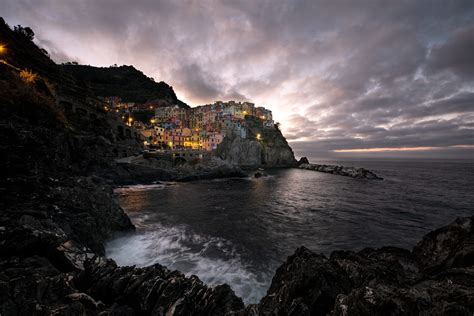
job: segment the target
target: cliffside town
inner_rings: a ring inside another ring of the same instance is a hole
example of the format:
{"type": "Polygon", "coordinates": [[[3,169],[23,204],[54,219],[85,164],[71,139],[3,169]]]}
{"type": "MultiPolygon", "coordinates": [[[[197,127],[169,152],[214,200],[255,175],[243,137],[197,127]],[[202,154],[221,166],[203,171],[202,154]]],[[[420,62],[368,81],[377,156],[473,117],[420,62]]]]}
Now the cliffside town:
{"type": "Polygon", "coordinates": [[[125,122],[140,130],[145,139],[145,145],[150,148],[163,149],[186,149],[212,151],[216,149],[226,136],[231,138],[236,137],[247,139],[251,137],[261,142],[264,129],[276,129],[275,124],[272,118],[272,112],[262,107],[256,107],[253,103],[232,101],[226,102],[218,101],[213,104],[204,105],[192,108],[183,108],[178,105],[168,106],[160,102],[150,102],[143,104],[125,103],[118,97],[109,97],[104,99],[109,105],[110,109],[120,115],[125,122]],[[150,111],[154,111],[153,116],[141,115],[142,119],[137,119],[134,114],[150,111]],[[143,116],[150,119],[147,121],[143,120],[143,116]],[[253,130],[252,134],[249,129],[253,130]]]}
{"type": "Polygon", "coordinates": [[[292,151],[273,119],[272,111],[249,102],[221,101],[192,108],[180,106],[179,104],[169,105],[169,102],[156,100],[144,103],[125,102],[118,96],[103,98],[106,110],[119,118],[128,126],[140,131],[146,151],[157,153],[156,158],[162,157],[159,153],[171,153],[174,158],[180,158],[185,160],[209,157],[217,157],[232,165],[249,168],[264,166],[271,167],[288,167],[295,166],[296,162],[292,151]]]}

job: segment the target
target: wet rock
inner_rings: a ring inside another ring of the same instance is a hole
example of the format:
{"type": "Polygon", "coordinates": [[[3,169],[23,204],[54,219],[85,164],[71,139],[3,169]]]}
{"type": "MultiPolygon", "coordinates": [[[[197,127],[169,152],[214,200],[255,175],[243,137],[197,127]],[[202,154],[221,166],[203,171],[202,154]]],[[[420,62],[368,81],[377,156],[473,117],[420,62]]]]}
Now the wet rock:
{"type": "Polygon", "coordinates": [[[431,232],[425,236],[416,246],[413,250],[418,264],[423,271],[427,273],[448,268],[471,267],[474,265],[474,224],[471,218],[459,218],[450,225],[431,232]]]}
{"type": "Polygon", "coordinates": [[[259,305],[259,312],[265,315],[325,315],[332,310],[337,295],[350,292],[351,284],[349,278],[339,266],[324,256],[315,254],[302,246],[277,270],[267,294],[262,300],[259,305]]]}
{"type": "Polygon", "coordinates": [[[47,259],[36,256],[26,258],[22,259],[15,257],[0,261],[0,310],[2,315],[57,315],[55,314],[67,315],[99,314],[97,308],[92,304],[83,300],[73,299],[80,295],[70,282],[70,275],[61,273],[52,266],[47,259]]]}
{"type": "Polygon", "coordinates": [[[300,248],[277,270],[268,293],[259,304],[241,311],[239,315],[262,315],[445,315],[471,315],[474,311],[474,268],[472,260],[472,247],[474,234],[472,228],[474,217],[458,219],[448,226],[429,233],[411,252],[407,250],[394,247],[386,247],[378,249],[365,249],[359,252],[345,251],[337,251],[332,253],[329,258],[315,254],[304,248],[300,248]]]}
{"type": "Polygon", "coordinates": [[[158,315],[223,315],[228,312],[240,310],[244,308],[242,300],[236,296],[228,285],[221,285],[211,288],[202,283],[196,276],[186,277],[178,271],[171,271],[158,264],[146,268],[118,267],[111,259],[100,263],[92,261],[86,264],[86,268],[74,281],[77,287],[94,298],[102,301],[113,310],[126,308],[127,310],[131,309],[135,314],[158,315]]]}
{"type": "Polygon", "coordinates": [[[301,164],[309,164],[309,162],[307,158],[308,157],[301,157],[297,164],[298,168],[301,164]]]}
{"type": "Polygon", "coordinates": [[[384,178],[379,177],[374,173],[368,170],[363,168],[347,167],[342,166],[330,165],[311,164],[304,161],[298,165],[298,168],[303,169],[316,171],[321,172],[328,173],[356,178],[361,179],[372,179],[381,180],[384,178]]]}

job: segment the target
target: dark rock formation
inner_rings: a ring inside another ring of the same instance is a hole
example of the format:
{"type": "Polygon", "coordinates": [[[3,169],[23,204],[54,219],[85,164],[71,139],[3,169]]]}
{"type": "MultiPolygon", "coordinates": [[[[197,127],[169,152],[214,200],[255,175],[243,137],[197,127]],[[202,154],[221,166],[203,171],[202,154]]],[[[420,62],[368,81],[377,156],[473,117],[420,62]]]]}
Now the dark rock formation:
{"type": "Polygon", "coordinates": [[[262,165],[262,146],[256,140],[244,139],[237,137],[229,138],[231,137],[225,137],[222,143],[218,147],[217,151],[217,155],[225,161],[231,164],[239,166],[245,168],[255,168],[262,165]]]}
{"type": "Polygon", "coordinates": [[[301,157],[297,164],[298,167],[303,164],[309,164],[309,162],[307,158],[308,157],[301,157]]]}
{"type": "Polygon", "coordinates": [[[158,264],[144,268],[119,267],[111,260],[86,261],[86,269],[73,281],[77,288],[83,291],[95,299],[101,301],[110,307],[108,311],[125,310],[132,310],[135,314],[152,315],[223,315],[229,311],[243,309],[244,305],[241,299],[236,297],[228,285],[220,285],[213,288],[206,287],[195,275],[187,278],[178,271],[171,271],[158,264]]]}
{"type": "Polygon", "coordinates": [[[299,164],[298,168],[308,170],[318,171],[320,172],[351,177],[361,179],[372,179],[381,180],[384,178],[379,177],[374,173],[368,170],[363,168],[348,167],[333,165],[329,165],[313,164],[302,162],[304,163],[299,164]]]}
{"type": "Polygon", "coordinates": [[[328,257],[316,254],[303,247],[299,249],[277,270],[268,293],[258,305],[248,306],[240,315],[383,315],[472,315],[474,309],[474,217],[458,219],[448,226],[432,232],[425,236],[412,251],[391,247],[376,249],[365,249],[359,252],[345,251],[335,251],[328,257]]]}
{"type": "Polygon", "coordinates": [[[192,161],[190,162],[184,161],[178,164],[173,164],[172,160],[168,161],[151,157],[135,156],[137,157],[129,157],[118,160],[114,168],[108,168],[104,170],[99,170],[95,173],[115,185],[151,184],[162,181],[173,181],[184,182],[200,180],[238,177],[240,178],[248,176],[239,167],[232,165],[214,157],[207,159],[192,161]]]}
{"type": "Polygon", "coordinates": [[[260,141],[256,140],[251,129],[249,131],[249,135],[247,139],[243,139],[239,137],[225,137],[223,142],[219,145],[216,154],[224,160],[232,164],[245,168],[255,169],[261,166],[270,167],[292,167],[296,166],[296,160],[293,152],[286,140],[277,127],[273,128],[266,128],[261,130],[262,136],[260,141]]]}

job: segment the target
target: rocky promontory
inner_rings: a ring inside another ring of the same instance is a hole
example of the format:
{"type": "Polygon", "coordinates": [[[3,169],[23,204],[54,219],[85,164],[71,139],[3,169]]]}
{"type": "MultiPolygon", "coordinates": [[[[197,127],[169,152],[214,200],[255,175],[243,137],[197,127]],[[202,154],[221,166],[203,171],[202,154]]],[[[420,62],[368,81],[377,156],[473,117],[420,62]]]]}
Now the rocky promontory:
{"type": "Polygon", "coordinates": [[[384,180],[371,171],[364,168],[359,168],[342,166],[338,165],[330,165],[309,163],[305,156],[298,162],[298,168],[301,169],[309,170],[332,174],[345,176],[360,179],[367,179],[384,180]]]}
{"type": "Polygon", "coordinates": [[[217,149],[216,155],[228,163],[247,169],[254,169],[260,167],[276,168],[283,167],[295,167],[297,162],[291,148],[282,134],[277,125],[273,127],[269,128],[249,128],[249,136],[245,139],[238,137],[226,136],[217,149]],[[256,136],[257,134],[262,135],[259,140],[256,136]]]}

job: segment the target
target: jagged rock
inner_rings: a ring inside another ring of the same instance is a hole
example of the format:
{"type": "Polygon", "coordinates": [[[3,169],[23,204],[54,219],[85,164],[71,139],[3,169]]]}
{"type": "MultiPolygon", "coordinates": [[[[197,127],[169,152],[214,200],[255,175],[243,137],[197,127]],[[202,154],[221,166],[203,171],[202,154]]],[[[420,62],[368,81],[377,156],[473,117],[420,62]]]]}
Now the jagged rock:
{"type": "Polygon", "coordinates": [[[37,256],[33,256],[22,259],[15,257],[10,257],[9,259],[0,261],[0,313],[3,315],[73,315],[96,314],[99,312],[94,304],[77,298],[81,296],[71,283],[71,276],[67,274],[61,273],[51,265],[47,259],[37,256]]]}
{"type": "Polygon", "coordinates": [[[301,164],[309,164],[309,159],[308,161],[307,157],[301,157],[297,164],[298,168],[301,164]]]}
{"type": "MultiPolygon", "coordinates": [[[[237,137],[225,137],[223,141],[217,148],[216,155],[230,163],[245,168],[250,168],[254,169],[261,166],[270,167],[292,167],[296,165],[296,160],[293,151],[281,133],[277,128],[268,128],[263,130],[262,135],[262,139],[258,141],[251,137],[244,139],[237,137]]],[[[252,135],[258,132],[250,130],[250,134],[252,135]]]]}
{"type": "Polygon", "coordinates": [[[298,168],[303,169],[310,170],[339,175],[346,176],[354,178],[363,179],[374,179],[381,180],[384,178],[379,177],[374,173],[366,169],[362,168],[348,167],[332,165],[328,165],[312,164],[304,162],[303,158],[299,161],[303,161],[298,165],[298,168]]]}
{"type": "Polygon", "coordinates": [[[458,218],[455,222],[448,226],[436,230],[426,235],[416,246],[414,250],[417,262],[423,271],[430,272],[448,268],[472,267],[474,264],[474,227],[472,218],[458,218]]]}
{"type": "Polygon", "coordinates": [[[253,315],[257,309],[260,315],[367,315],[471,315],[474,310],[474,268],[472,260],[472,247],[474,235],[473,226],[474,217],[458,219],[448,226],[429,233],[412,251],[391,247],[376,249],[367,248],[359,252],[345,251],[334,251],[329,258],[315,254],[305,248],[300,248],[277,270],[269,290],[258,306],[253,306],[241,311],[241,315],[253,315]]]}
{"type": "Polygon", "coordinates": [[[241,310],[244,306],[242,300],[235,295],[228,285],[220,285],[213,288],[207,287],[195,276],[188,278],[177,271],[171,271],[158,264],[144,268],[124,267],[117,267],[113,261],[109,260],[100,263],[90,262],[86,266],[86,268],[74,281],[78,288],[89,294],[93,298],[102,300],[106,305],[116,305],[112,308],[116,309],[117,305],[131,308],[136,314],[171,315],[223,315],[227,312],[241,310]]]}
{"type": "Polygon", "coordinates": [[[256,167],[262,165],[262,148],[259,142],[255,141],[256,140],[243,139],[239,137],[229,138],[226,137],[220,145],[219,143],[218,151],[217,149],[218,154],[222,159],[231,164],[236,165],[243,167],[256,167]]]}
{"type": "Polygon", "coordinates": [[[343,293],[348,293],[351,285],[349,279],[338,265],[328,260],[325,256],[315,254],[302,246],[277,270],[269,290],[259,305],[259,311],[265,315],[325,315],[332,310],[337,295],[343,293]]]}

